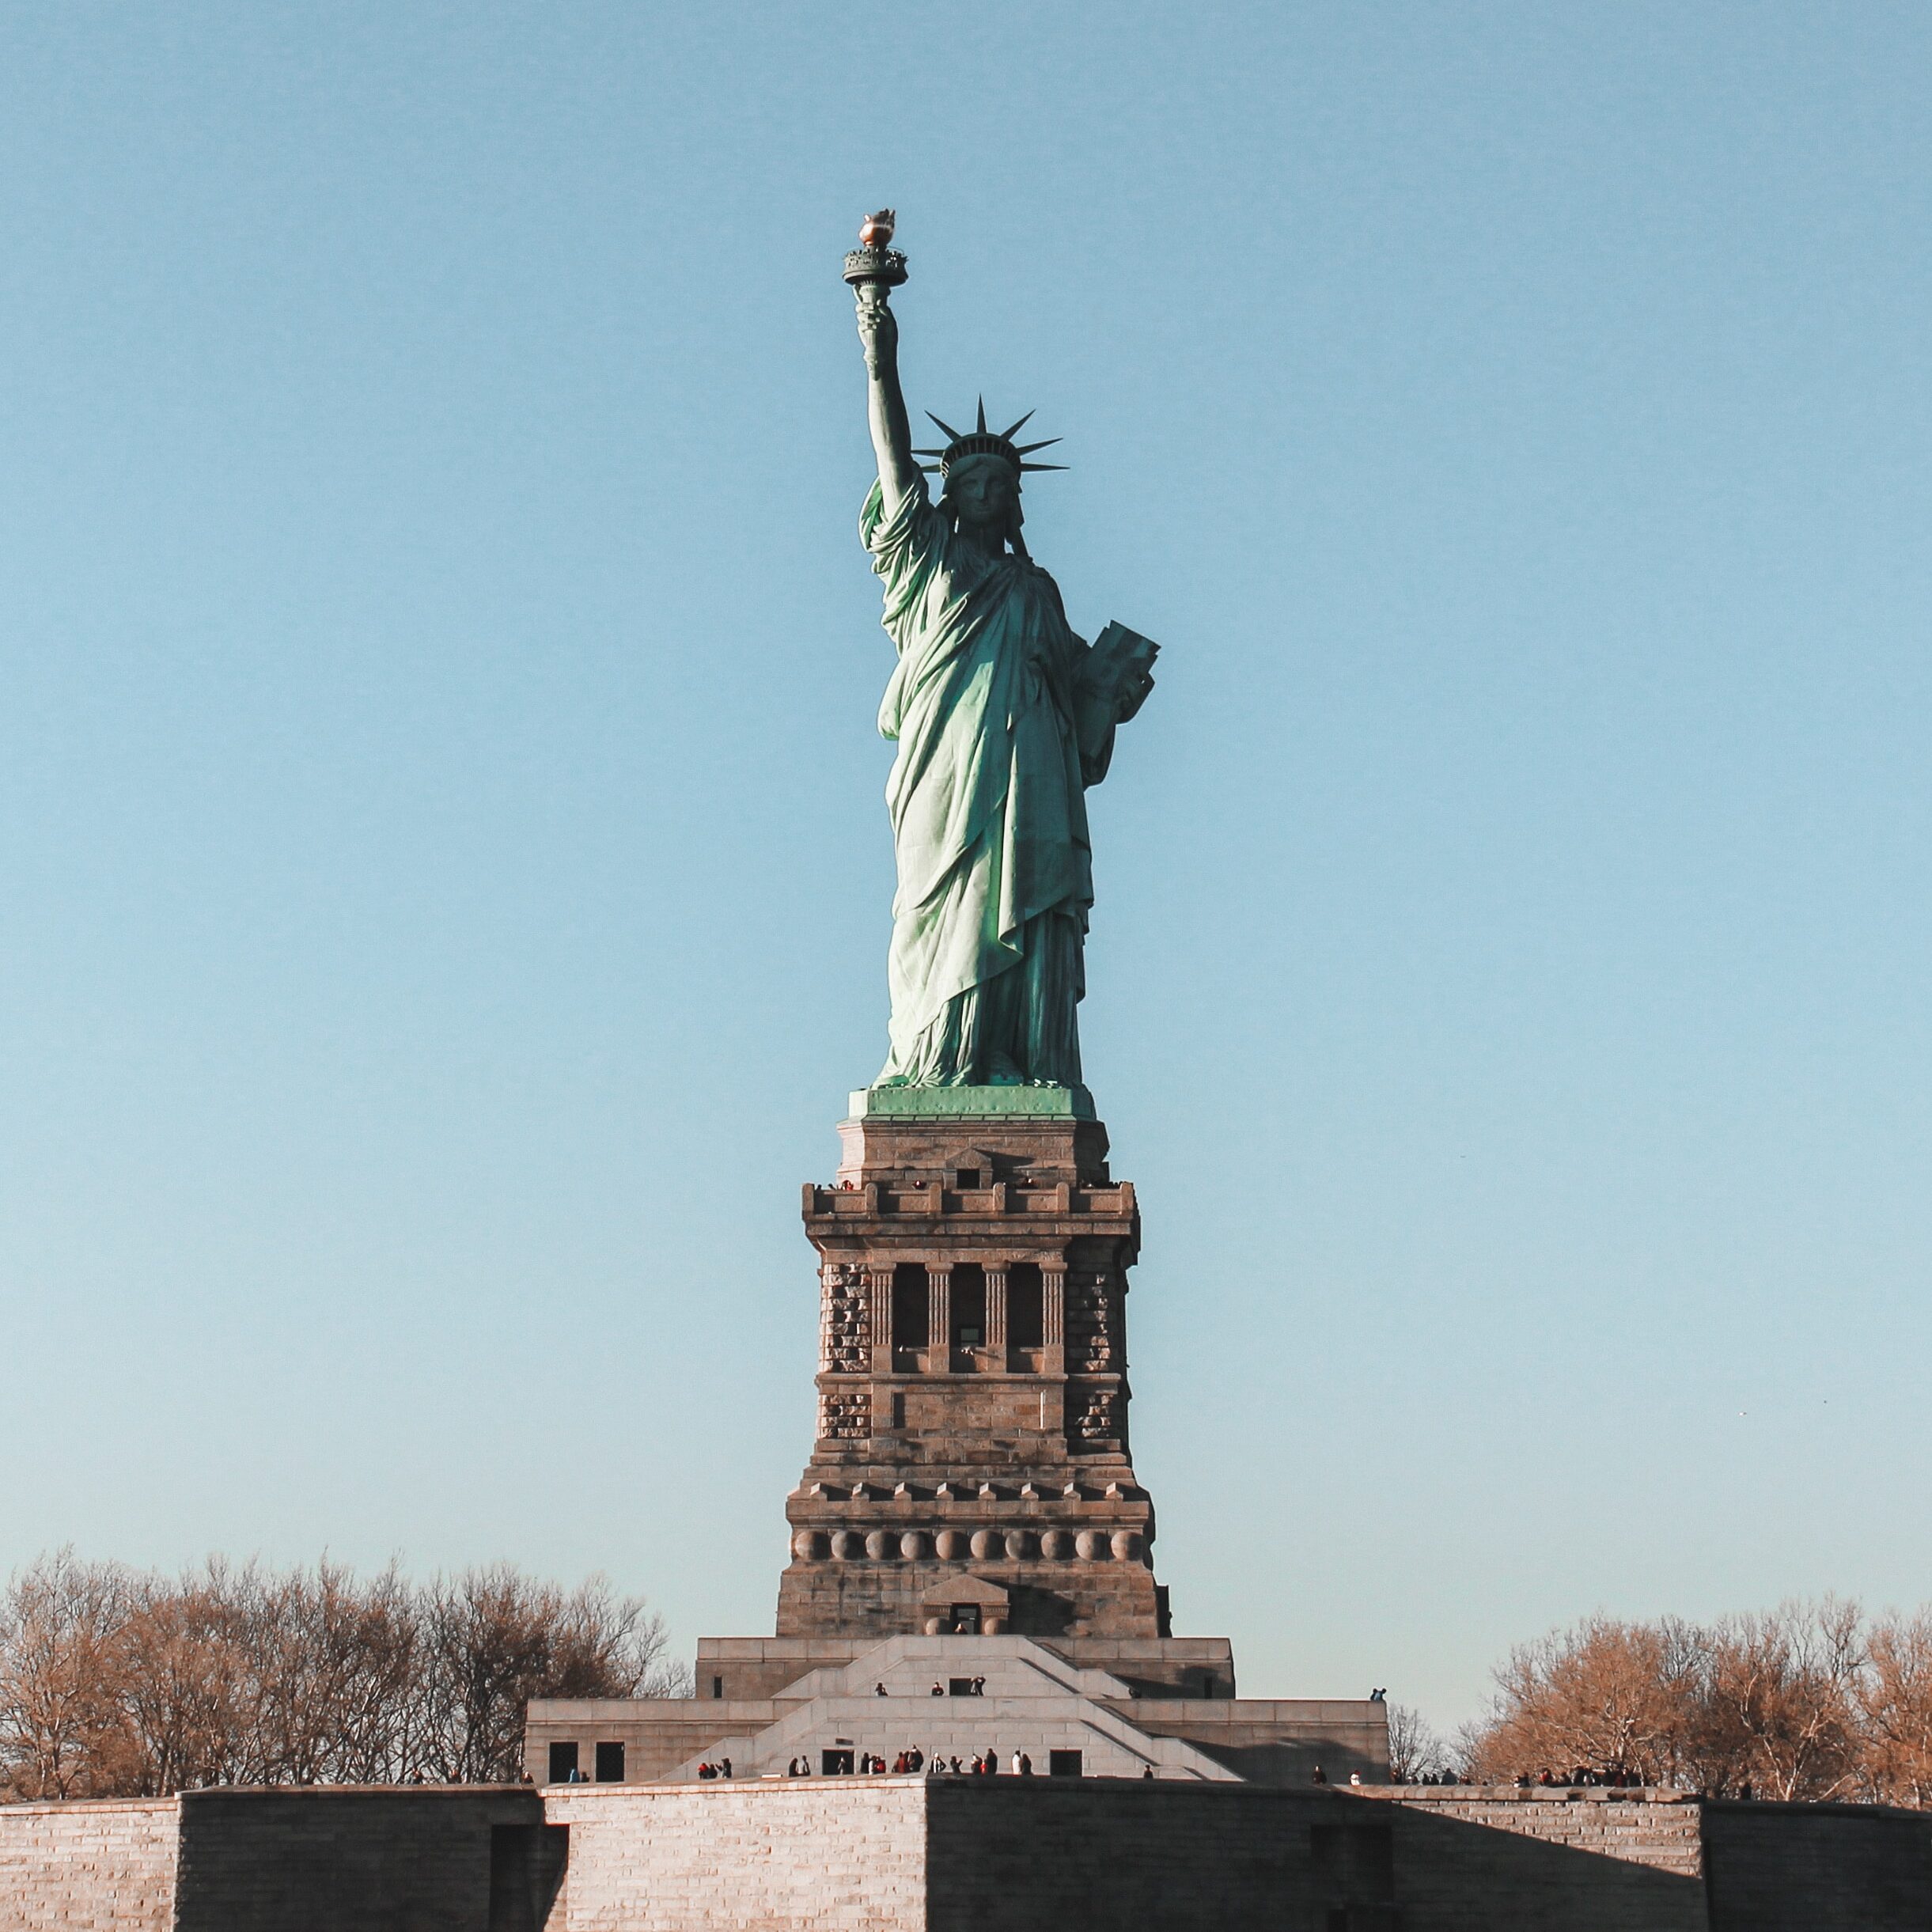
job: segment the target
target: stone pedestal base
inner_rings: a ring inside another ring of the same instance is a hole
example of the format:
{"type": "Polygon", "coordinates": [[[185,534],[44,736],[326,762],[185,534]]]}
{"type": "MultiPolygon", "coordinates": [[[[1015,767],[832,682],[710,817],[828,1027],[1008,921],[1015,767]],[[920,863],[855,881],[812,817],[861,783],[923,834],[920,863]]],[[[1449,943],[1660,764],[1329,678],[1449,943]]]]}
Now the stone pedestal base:
{"type": "Polygon", "coordinates": [[[780,1583],[779,1636],[969,1634],[1158,1639],[1169,1634],[1165,1597],[1150,1569],[1154,1510],[1130,1462],[1124,1302],[1139,1231],[1133,1188],[1109,1176],[1106,1134],[1082,1089],[983,1088],[935,1090],[882,1089],[854,1095],[835,1182],[805,1189],[805,1225],[820,1258],[821,1320],[818,1433],[811,1460],[786,1506],[793,1559],[780,1583]]]}

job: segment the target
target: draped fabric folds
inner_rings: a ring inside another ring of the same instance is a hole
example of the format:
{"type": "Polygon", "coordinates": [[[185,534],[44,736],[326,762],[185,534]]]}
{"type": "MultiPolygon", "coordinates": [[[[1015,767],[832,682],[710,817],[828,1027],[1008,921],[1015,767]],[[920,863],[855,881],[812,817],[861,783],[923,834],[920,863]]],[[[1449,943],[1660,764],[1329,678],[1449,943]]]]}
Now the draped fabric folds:
{"type": "Polygon", "coordinates": [[[1069,628],[1053,578],[1021,557],[989,559],[964,547],[921,485],[888,517],[876,483],[862,511],[859,531],[885,585],[885,625],[900,654],[879,714],[880,731],[899,745],[886,790],[898,869],[889,966],[891,1049],[881,1084],[1077,1083],[1080,1077],[1076,1009],[1084,990],[1082,953],[1093,889],[1083,784],[1104,771],[1107,747],[1094,746],[1084,770],[1076,722],[1078,684],[1089,648],[1069,628]]]}

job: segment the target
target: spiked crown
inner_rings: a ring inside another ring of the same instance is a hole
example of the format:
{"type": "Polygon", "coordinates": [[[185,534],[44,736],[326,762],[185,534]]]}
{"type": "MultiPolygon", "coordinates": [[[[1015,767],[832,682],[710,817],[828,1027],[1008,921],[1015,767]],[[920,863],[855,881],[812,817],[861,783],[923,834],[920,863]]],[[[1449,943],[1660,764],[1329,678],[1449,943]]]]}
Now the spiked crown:
{"type": "Polygon", "coordinates": [[[917,449],[915,455],[939,458],[939,461],[921,465],[929,473],[947,474],[954,465],[968,457],[983,455],[996,456],[1010,464],[1017,473],[1063,469],[1064,465],[1028,462],[1025,459],[1032,452],[1059,441],[1058,437],[1019,446],[1011,440],[1031,418],[1031,411],[1002,433],[989,431],[983,398],[978,403],[976,429],[972,432],[962,434],[929,411],[926,413],[950,441],[943,449],[917,449]]]}

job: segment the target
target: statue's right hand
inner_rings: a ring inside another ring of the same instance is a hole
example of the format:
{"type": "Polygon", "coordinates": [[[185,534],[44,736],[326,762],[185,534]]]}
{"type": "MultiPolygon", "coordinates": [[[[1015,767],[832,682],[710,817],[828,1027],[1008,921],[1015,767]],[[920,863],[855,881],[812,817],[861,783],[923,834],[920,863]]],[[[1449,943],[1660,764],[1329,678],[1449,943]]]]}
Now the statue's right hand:
{"type": "Polygon", "coordinates": [[[857,307],[857,325],[869,366],[876,367],[882,360],[888,360],[896,356],[898,335],[896,318],[886,301],[884,290],[869,284],[861,294],[857,307]]]}

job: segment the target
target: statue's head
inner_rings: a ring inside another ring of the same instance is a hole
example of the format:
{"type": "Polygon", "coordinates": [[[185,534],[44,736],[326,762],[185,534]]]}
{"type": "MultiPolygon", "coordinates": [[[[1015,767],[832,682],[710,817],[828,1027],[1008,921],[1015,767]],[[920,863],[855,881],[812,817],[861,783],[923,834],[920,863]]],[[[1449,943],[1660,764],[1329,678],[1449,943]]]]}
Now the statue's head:
{"type": "Polygon", "coordinates": [[[1017,534],[1023,521],[1019,470],[1000,455],[984,454],[968,456],[947,468],[941,498],[956,527],[991,545],[1002,543],[1017,534]]]}
{"type": "Polygon", "coordinates": [[[945,449],[919,450],[915,454],[938,457],[938,464],[926,466],[943,475],[941,506],[955,525],[992,547],[1008,541],[1022,555],[1021,483],[1024,472],[1060,468],[1061,465],[1029,463],[1027,455],[1059,438],[1018,445],[1011,440],[1031,415],[1025,416],[1003,433],[989,431],[981,399],[975,430],[961,434],[935,415],[930,418],[950,439],[945,449]]]}

